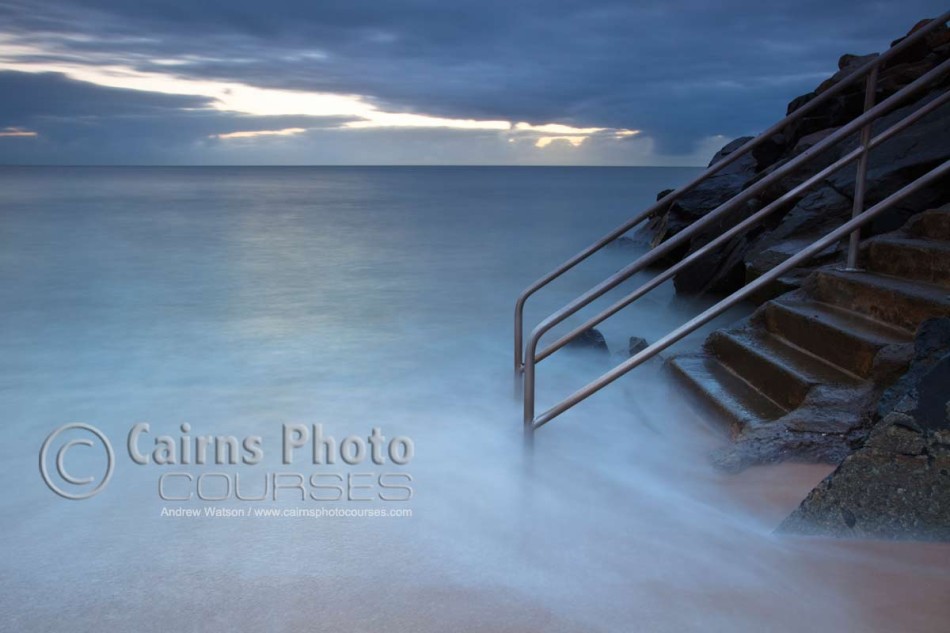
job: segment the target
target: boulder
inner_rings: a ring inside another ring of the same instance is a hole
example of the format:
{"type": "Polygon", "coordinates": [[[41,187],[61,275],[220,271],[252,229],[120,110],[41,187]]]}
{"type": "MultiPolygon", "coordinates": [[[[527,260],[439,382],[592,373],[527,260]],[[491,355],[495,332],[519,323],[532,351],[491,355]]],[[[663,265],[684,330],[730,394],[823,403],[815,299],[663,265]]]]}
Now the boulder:
{"type": "Polygon", "coordinates": [[[930,320],[922,325],[915,340],[915,357],[908,372],[880,398],[878,413],[884,415],[862,447],[844,459],[837,469],[811,492],[798,508],[780,526],[779,531],[804,534],[856,537],[950,540],[950,389],[950,318],[930,320]]]}
{"type": "Polygon", "coordinates": [[[608,354],[608,348],[604,336],[595,328],[590,328],[574,339],[565,345],[565,349],[587,352],[603,353],[608,354]]]}
{"type": "Polygon", "coordinates": [[[629,338],[628,345],[628,356],[632,357],[647,348],[649,345],[645,339],[641,337],[633,336],[629,338]]]}
{"type": "MultiPolygon", "coordinates": [[[[674,277],[676,291],[683,294],[730,293],[850,218],[855,187],[856,163],[839,170],[817,187],[785,205],[756,228],[724,245],[674,277]]],[[[742,191],[835,132],[841,126],[862,113],[864,106],[864,80],[859,81],[761,145],[653,215],[639,233],[654,248],[742,191]]],[[[950,105],[946,105],[872,151],[869,164],[865,207],[870,207],[950,157],[950,105]]],[[[801,167],[760,191],[755,198],[740,206],[660,260],[659,264],[668,266],[675,263],[856,147],[860,139],[855,135],[820,154],[801,167]]],[[[950,29],[943,27],[930,34],[925,41],[886,63],[879,72],[878,101],[914,80],[950,56],[950,29]]],[[[950,196],[950,182],[941,182],[911,197],[879,217],[864,230],[867,237],[899,228],[912,214],[950,196]]],[[[843,55],[838,62],[839,71],[812,91],[788,103],[788,113],[794,112],[876,56],[843,55]]],[[[877,134],[946,90],[950,83],[950,75],[934,83],[931,92],[879,119],[872,128],[877,134]]],[[[717,153],[709,165],[725,158],[751,139],[745,136],[729,143],[717,153]]],[[[843,257],[843,248],[831,247],[808,265],[812,266],[843,257]]],[[[799,279],[803,275],[790,275],[789,279],[799,279]]]]}
{"type": "MultiPolygon", "coordinates": [[[[849,219],[852,211],[853,200],[829,184],[813,190],[792,207],[771,230],[764,231],[752,239],[745,253],[745,281],[759,277],[849,219]]],[[[814,260],[815,264],[824,263],[834,258],[839,248],[831,245],[814,260]]]]}
{"type": "MultiPolygon", "coordinates": [[[[754,156],[747,154],[742,157],[696,187],[675,200],[648,220],[645,230],[651,235],[650,244],[654,247],[680,232],[684,228],[714,209],[740,192],[755,177],[757,166],[754,156]]],[[[743,137],[733,141],[722,148],[710,161],[709,166],[713,165],[729,155],[748,141],[752,137],[743,137]]],[[[686,251],[684,247],[673,260],[679,260],[686,251]]]]}
{"type": "Polygon", "coordinates": [[[882,419],[895,410],[899,402],[909,397],[911,403],[915,400],[914,391],[922,379],[940,359],[950,351],[950,318],[929,319],[920,325],[915,336],[913,358],[907,371],[891,386],[883,392],[877,407],[877,417],[882,419]]]}
{"type": "MultiPolygon", "coordinates": [[[[930,388],[921,395],[943,403],[943,416],[933,425],[922,424],[921,416],[892,412],[874,429],[864,447],[847,457],[837,469],[807,496],[800,506],[778,528],[783,532],[857,538],[894,538],[950,540],[950,415],[947,410],[950,397],[944,385],[936,389],[930,388]]],[[[950,353],[931,372],[940,372],[944,379],[950,375],[950,353]]]]}
{"type": "MultiPolygon", "coordinates": [[[[950,104],[946,104],[899,134],[872,150],[869,157],[865,203],[867,209],[946,160],[950,157],[950,104]]],[[[904,224],[911,215],[940,201],[950,192],[950,183],[943,182],[907,199],[875,220],[867,231],[869,235],[895,230],[904,224]]],[[[926,95],[916,103],[900,108],[878,120],[872,128],[874,134],[880,133],[920,106],[937,97],[943,91],[935,91],[926,95]]],[[[856,179],[856,168],[846,167],[827,179],[829,185],[846,197],[853,198],[856,179]]],[[[844,152],[858,146],[857,138],[844,145],[844,152]]]]}
{"type": "Polygon", "coordinates": [[[817,144],[840,128],[836,126],[823,129],[804,136],[798,139],[792,150],[792,154],[796,156],[817,144]]]}

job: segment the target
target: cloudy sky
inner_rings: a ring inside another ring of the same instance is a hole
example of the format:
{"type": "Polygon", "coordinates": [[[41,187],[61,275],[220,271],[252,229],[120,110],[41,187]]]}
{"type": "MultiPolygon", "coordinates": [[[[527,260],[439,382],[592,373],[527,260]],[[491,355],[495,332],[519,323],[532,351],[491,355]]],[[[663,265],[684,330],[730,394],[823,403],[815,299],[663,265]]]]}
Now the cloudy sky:
{"type": "Polygon", "coordinates": [[[834,72],[840,54],[880,51],[920,19],[941,12],[944,0],[745,1],[533,0],[0,0],[0,163],[155,164],[571,164],[690,165],[704,163],[725,140],[760,130],[784,114],[787,102],[834,72]]]}

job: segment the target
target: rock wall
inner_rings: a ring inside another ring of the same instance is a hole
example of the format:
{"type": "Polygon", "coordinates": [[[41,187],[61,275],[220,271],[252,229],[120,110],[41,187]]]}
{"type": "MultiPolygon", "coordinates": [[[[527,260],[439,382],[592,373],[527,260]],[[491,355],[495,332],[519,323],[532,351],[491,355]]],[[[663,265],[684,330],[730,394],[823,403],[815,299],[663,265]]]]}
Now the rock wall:
{"type": "MultiPolygon", "coordinates": [[[[854,193],[856,168],[853,164],[840,170],[802,197],[777,211],[763,224],[682,271],[673,279],[678,293],[730,293],[781,262],[850,217],[854,193]]],[[[864,80],[859,80],[841,94],[772,137],[751,152],[656,213],[642,229],[653,246],[658,245],[797,156],[863,112],[864,80]]],[[[945,105],[870,153],[866,207],[871,206],[950,157],[950,105],[945,105]]],[[[779,181],[708,230],[693,236],[689,243],[666,259],[666,263],[677,261],[709,242],[723,231],[756,211],[859,145],[856,134],[779,181]]],[[[879,103],[950,57],[950,29],[944,26],[930,33],[924,40],[891,60],[880,69],[876,98],[879,103]]],[[[950,195],[950,183],[941,183],[878,218],[865,232],[872,235],[896,229],[914,212],[950,195]]],[[[824,92],[874,56],[845,55],[838,61],[839,71],[812,91],[793,100],[788,107],[789,114],[824,92]]],[[[950,76],[946,75],[923,96],[878,120],[872,128],[876,134],[949,88],[950,76]]],[[[842,258],[845,243],[816,257],[813,266],[842,258]]],[[[711,165],[731,153],[752,137],[743,137],[729,143],[710,161],[711,165]]],[[[928,21],[917,24],[911,33],[928,21]]]]}

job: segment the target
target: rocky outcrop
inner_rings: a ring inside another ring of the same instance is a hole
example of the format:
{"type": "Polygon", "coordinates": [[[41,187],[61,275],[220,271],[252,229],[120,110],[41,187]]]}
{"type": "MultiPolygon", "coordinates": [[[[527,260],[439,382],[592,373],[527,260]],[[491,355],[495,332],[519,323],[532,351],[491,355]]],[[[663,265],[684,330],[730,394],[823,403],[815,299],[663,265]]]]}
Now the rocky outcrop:
{"type": "Polygon", "coordinates": [[[590,328],[566,344],[565,349],[583,352],[591,352],[601,354],[608,354],[608,348],[603,334],[595,328],[590,328]]]}
{"type": "Polygon", "coordinates": [[[917,334],[915,358],[908,373],[881,398],[878,411],[885,414],[862,447],[844,460],[835,471],[810,493],[797,510],[782,523],[779,531],[808,534],[855,537],[904,538],[950,540],[950,381],[950,318],[926,322],[917,334]]]}
{"type": "MultiPolygon", "coordinates": [[[[855,166],[845,167],[795,202],[778,211],[757,229],[737,238],[678,274],[674,280],[678,293],[731,292],[780,263],[850,217],[855,187],[855,166]]],[[[743,190],[751,186],[862,113],[864,98],[864,81],[860,79],[842,93],[772,137],[750,153],[654,214],[643,230],[653,246],[662,243],[743,190]]],[[[950,157],[950,105],[945,105],[871,152],[865,206],[873,205],[950,157]]],[[[856,147],[859,140],[854,136],[766,188],[763,192],[696,236],[665,259],[666,263],[678,261],[701,246],[856,147]]],[[[930,33],[923,41],[882,66],[875,95],[878,103],[950,57],[950,30],[944,26],[930,33]]],[[[950,183],[941,183],[879,217],[866,231],[869,236],[897,229],[914,212],[948,196],[950,183]]],[[[812,91],[793,100],[788,107],[789,114],[818,96],[875,56],[844,55],[839,61],[839,71],[812,91]]],[[[950,87],[950,77],[945,76],[925,95],[879,119],[872,128],[877,134],[950,87]]],[[[843,258],[844,244],[825,250],[811,264],[811,268],[843,258]]],[[[712,160],[710,166],[736,150],[750,138],[744,137],[727,144],[712,160]]],[[[800,274],[785,280],[794,285],[806,275],[800,274]]],[[[777,287],[774,294],[788,289],[788,283],[777,287]]]]}

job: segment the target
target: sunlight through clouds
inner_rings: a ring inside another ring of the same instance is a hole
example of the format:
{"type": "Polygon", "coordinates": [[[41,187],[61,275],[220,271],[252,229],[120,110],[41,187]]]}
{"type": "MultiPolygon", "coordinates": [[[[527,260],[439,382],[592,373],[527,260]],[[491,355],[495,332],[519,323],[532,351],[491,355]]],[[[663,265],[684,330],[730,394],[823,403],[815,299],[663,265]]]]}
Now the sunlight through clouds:
{"type": "MultiPolygon", "coordinates": [[[[338,126],[345,130],[376,129],[445,129],[506,132],[509,140],[526,139],[541,150],[556,141],[564,141],[572,147],[579,147],[591,136],[613,136],[619,139],[635,135],[637,130],[596,127],[577,127],[556,123],[533,124],[528,122],[450,118],[414,113],[387,112],[370,103],[365,95],[331,93],[256,87],[242,83],[186,78],[173,73],[173,69],[189,61],[167,57],[151,60],[154,65],[170,71],[145,71],[95,58],[81,60],[59,57],[31,43],[24,43],[7,35],[0,35],[0,70],[36,73],[61,73],[72,79],[105,87],[206,98],[210,109],[226,113],[255,116],[274,116],[344,117],[353,119],[338,126]]],[[[274,130],[243,130],[210,136],[221,140],[292,136],[305,132],[307,128],[283,128],[274,130]]]]}
{"type": "Polygon", "coordinates": [[[301,134],[307,131],[305,128],[284,128],[286,129],[274,130],[240,131],[211,135],[211,138],[216,138],[221,140],[238,139],[247,139],[256,138],[264,136],[292,136],[301,134]]]}
{"type": "Polygon", "coordinates": [[[0,128],[0,138],[5,137],[28,138],[33,138],[38,136],[37,132],[28,130],[18,127],[8,127],[4,128],[0,128]]]}

